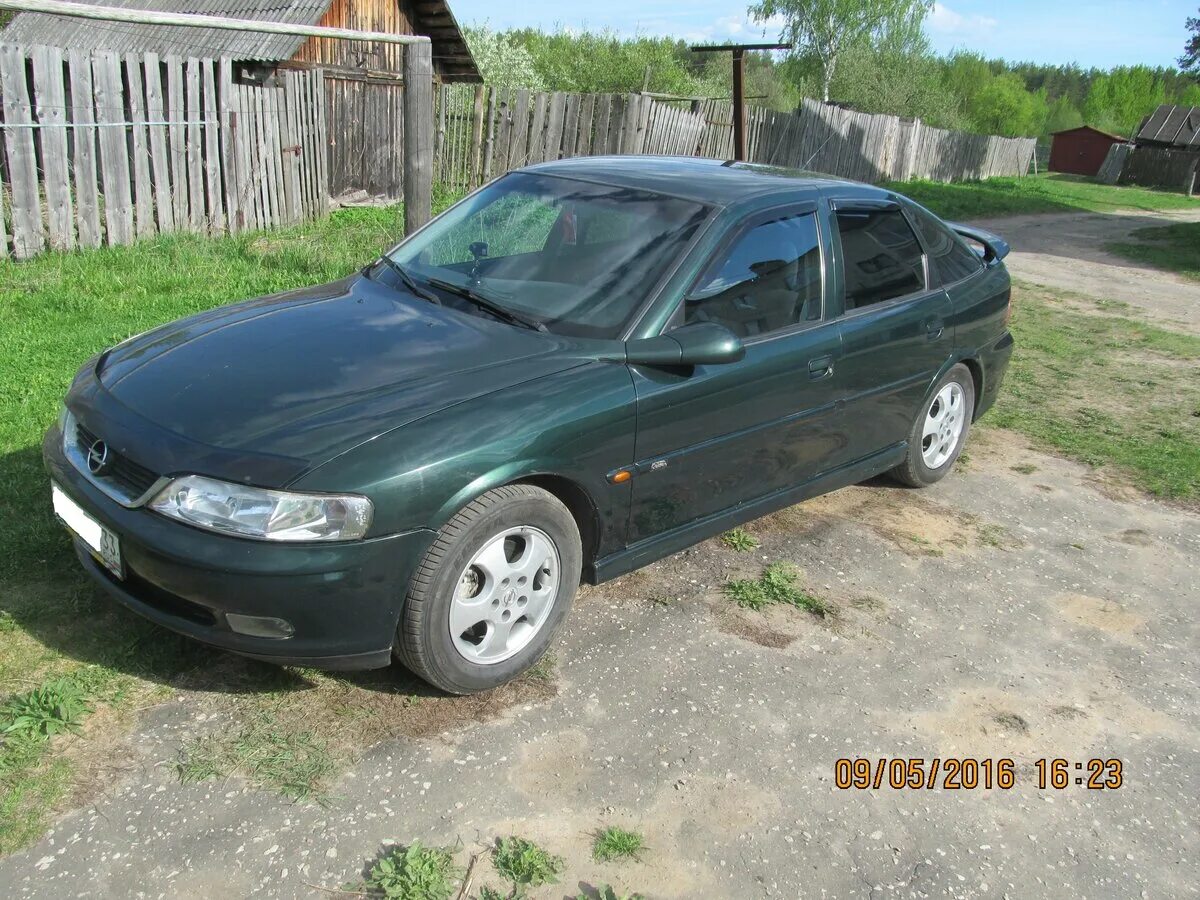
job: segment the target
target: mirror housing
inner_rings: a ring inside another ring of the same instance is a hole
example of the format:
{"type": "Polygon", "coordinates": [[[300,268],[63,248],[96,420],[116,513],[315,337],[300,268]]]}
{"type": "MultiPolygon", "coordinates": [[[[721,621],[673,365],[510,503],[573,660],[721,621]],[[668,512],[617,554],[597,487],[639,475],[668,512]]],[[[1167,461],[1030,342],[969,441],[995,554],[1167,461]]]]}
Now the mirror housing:
{"type": "Polygon", "coordinates": [[[685,366],[726,364],[739,361],[745,357],[745,347],[741,340],[723,325],[712,322],[684,326],[656,337],[628,341],[625,346],[627,363],[636,365],[659,366],[685,366]]]}

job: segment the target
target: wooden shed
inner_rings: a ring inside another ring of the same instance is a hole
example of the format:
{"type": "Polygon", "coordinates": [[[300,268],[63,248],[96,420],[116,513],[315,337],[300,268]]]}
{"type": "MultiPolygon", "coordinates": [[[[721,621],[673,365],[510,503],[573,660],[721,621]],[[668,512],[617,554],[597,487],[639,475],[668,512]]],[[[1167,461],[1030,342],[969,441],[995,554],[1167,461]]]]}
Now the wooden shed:
{"type": "MultiPolygon", "coordinates": [[[[44,45],[86,51],[101,49],[127,53],[155,52],[163,57],[232,58],[237,76],[248,82],[264,82],[280,68],[321,68],[325,74],[329,187],[332,196],[360,188],[373,195],[400,198],[403,186],[402,93],[403,50],[401,45],[190,27],[116,23],[23,12],[0,32],[0,42],[29,46],[44,45]]],[[[96,5],[210,15],[426,36],[431,39],[435,79],[444,82],[481,82],[481,78],[463,34],[446,0],[81,0],[96,5]]]]}
{"type": "Polygon", "coordinates": [[[1112,145],[1124,142],[1125,138],[1086,125],[1053,133],[1049,165],[1049,171],[1090,176],[1097,175],[1112,145]]]}

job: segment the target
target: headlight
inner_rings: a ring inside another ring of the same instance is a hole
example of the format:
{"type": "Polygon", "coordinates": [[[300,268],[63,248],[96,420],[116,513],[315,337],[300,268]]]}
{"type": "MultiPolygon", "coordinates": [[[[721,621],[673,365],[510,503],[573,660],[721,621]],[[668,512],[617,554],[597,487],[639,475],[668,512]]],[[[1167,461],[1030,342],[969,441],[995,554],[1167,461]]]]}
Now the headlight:
{"type": "Polygon", "coordinates": [[[373,508],[369,499],[355,495],[307,494],[264,489],[233,484],[201,476],[189,475],[172,480],[149,504],[150,508],[164,515],[199,527],[229,534],[265,540],[290,542],[355,540],[364,537],[371,523],[373,508]]]}

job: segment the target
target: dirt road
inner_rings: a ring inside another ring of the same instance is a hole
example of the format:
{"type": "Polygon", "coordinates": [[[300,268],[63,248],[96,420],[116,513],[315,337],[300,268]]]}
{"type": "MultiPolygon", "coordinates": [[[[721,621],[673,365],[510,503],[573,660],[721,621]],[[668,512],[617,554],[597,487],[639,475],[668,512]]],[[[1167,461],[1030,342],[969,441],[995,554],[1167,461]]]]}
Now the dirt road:
{"type": "MultiPolygon", "coordinates": [[[[967,465],[931,490],[916,493],[879,482],[848,489],[753,523],[758,549],[740,554],[714,540],[581,596],[560,643],[554,696],[513,705],[498,718],[426,737],[385,740],[335,783],[328,806],[292,803],[233,779],[180,785],[173,765],[181,743],[216,726],[210,698],[188,694],[147,713],[127,745],[136,765],[87,807],[66,816],[33,848],[0,861],[5,896],[313,897],[357,879],[385,842],[463,845],[459,860],[507,833],[529,836],[568,862],[562,883],[532,896],[570,897],[604,883],[651,897],[1186,896],[1198,881],[1200,766],[1200,516],[1108,489],[1085,467],[1034,451],[1017,435],[985,427],[972,436],[967,465]],[[891,789],[841,790],[833,783],[837,759],[1014,759],[1012,789],[891,789]],[[719,586],[731,577],[755,576],[773,560],[798,564],[805,587],[834,607],[825,619],[797,610],[751,613],[731,606],[719,586]],[[640,830],[650,848],[637,863],[598,864],[590,856],[591,832],[612,823],[640,830]],[[1074,782],[1090,758],[1122,760],[1122,787],[1095,791],[1074,782]],[[1061,789],[1037,787],[1037,759],[1068,759],[1070,784],[1061,789]]],[[[1200,288],[1133,268],[1115,282],[1114,263],[1092,253],[1073,262],[1068,287],[1137,304],[1156,317],[1199,326],[1200,288]]],[[[1020,278],[1060,277],[1049,263],[1098,232],[1087,216],[992,224],[1016,243],[1013,267],[1020,278]]],[[[482,860],[474,884],[502,885],[482,860]]]]}
{"type": "Polygon", "coordinates": [[[1131,235],[1139,229],[1189,221],[1200,221],[1200,212],[1161,212],[1147,213],[1131,211],[1117,214],[1066,213],[1017,216],[972,223],[1005,236],[1011,243],[1014,251],[1006,263],[1015,278],[1049,287],[1073,291],[1101,299],[1127,303],[1159,323],[1200,334],[1200,290],[1197,283],[1105,251],[1106,243],[1138,241],[1131,235]]]}

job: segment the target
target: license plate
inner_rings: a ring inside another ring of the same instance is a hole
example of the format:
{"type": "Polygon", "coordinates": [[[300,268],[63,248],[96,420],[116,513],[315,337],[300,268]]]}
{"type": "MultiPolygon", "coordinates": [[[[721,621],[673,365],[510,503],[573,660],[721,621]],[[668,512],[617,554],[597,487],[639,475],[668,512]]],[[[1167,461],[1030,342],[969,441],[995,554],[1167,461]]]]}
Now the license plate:
{"type": "Polygon", "coordinates": [[[52,483],[52,499],[54,512],[67,528],[87,546],[96,560],[102,564],[119,579],[124,577],[118,536],[103,526],[86,512],[56,485],[52,483]]]}

